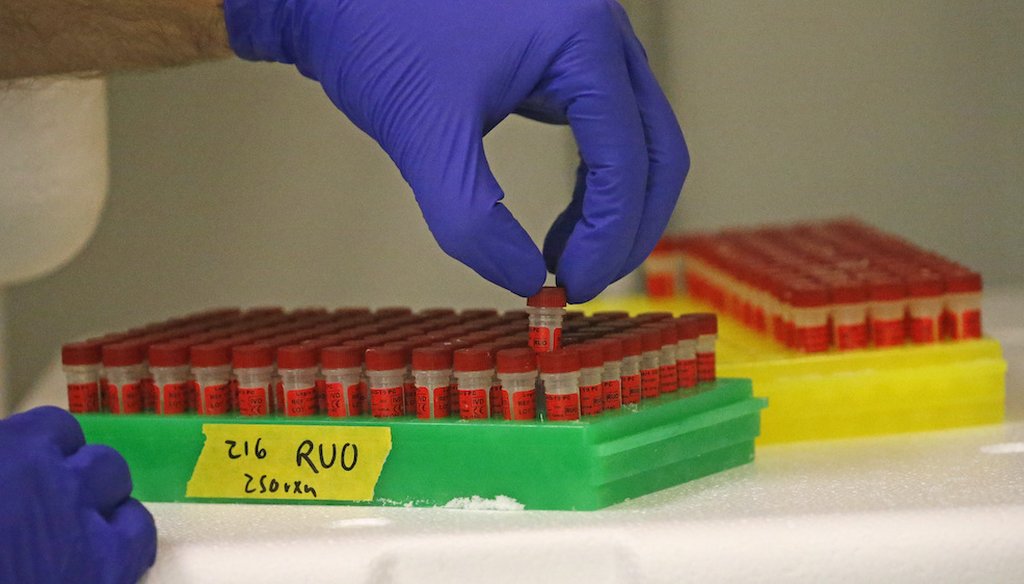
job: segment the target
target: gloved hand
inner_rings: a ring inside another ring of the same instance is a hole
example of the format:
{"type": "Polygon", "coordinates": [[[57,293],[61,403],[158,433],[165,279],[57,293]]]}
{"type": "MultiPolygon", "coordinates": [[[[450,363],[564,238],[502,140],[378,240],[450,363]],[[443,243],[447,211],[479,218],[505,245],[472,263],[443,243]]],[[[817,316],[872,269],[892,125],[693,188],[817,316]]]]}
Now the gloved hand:
{"type": "Polygon", "coordinates": [[[117,452],[106,446],[86,445],[79,423],[68,412],[52,407],[42,407],[0,421],[0,582],[37,583],[92,582],[116,583],[137,581],[156,558],[156,533],[152,515],[137,501],[130,498],[131,481],[126,463],[117,452]]]}
{"type": "Polygon", "coordinates": [[[231,47],[241,58],[294,63],[303,74],[320,82],[333,103],[385,149],[410,184],[431,231],[443,250],[495,283],[525,297],[538,291],[545,281],[545,262],[573,303],[585,301],[637,267],[650,252],[668,223],[690,163],[680,128],[621,6],[613,0],[224,0],[225,15],[231,47]],[[543,256],[501,201],[504,194],[490,171],[482,145],[483,136],[512,112],[543,121],[571,125],[582,157],[572,201],[554,223],[545,240],[543,256]]]}

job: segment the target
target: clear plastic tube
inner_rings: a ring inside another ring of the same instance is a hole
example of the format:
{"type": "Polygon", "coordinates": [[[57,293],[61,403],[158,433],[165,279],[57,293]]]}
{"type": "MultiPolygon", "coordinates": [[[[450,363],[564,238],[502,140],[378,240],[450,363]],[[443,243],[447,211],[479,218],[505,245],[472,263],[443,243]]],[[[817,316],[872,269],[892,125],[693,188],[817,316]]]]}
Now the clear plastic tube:
{"type": "Polygon", "coordinates": [[[362,367],[351,367],[353,368],[327,369],[322,370],[325,380],[326,413],[330,417],[343,417],[358,416],[363,413],[363,398],[361,384],[362,367]]]}
{"type": "Polygon", "coordinates": [[[493,369],[481,371],[460,371],[456,370],[454,374],[456,378],[458,386],[459,414],[462,419],[485,419],[490,417],[490,402],[489,393],[494,373],[493,369]]]}
{"type": "Polygon", "coordinates": [[[195,393],[195,404],[196,413],[200,415],[222,415],[228,413],[231,408],[230,399],[231,369],[230,365],[208,367],[197,367],[192,369],[192,376],[194,380],[193,389],[195,393]]]}
{"type": "Polygon", "coordinates": [[[449,393],[452,373],[450,369],[442,369],[438,370],[413,370],[416,388],[416,398],[415,415],[421,419],[446,418],[450,416],[451,399],[449,393]]]}
{"type": "Polygon", "coordinates": [[[579,381],[580,371],[573,371],[564,373],[541,373],[540,377],[544,385],[546,411],[547,419],[555,421],[571,421],[580,419],[579,381]]]}
{"type": "Polygon", "coordinates": [[[68,395],[69,411],[73,413],[81,413],[98,412],[100,408],[100,375],[101,367],[98,363],[88,365],[63,365],[63,371],[66,378],[68,395]]]}
{"type": "Polygon", "coordinates": [[[622,389],[622,403],[625,405],[640,403],[642,392],[642,382],[640,368],[640,356],[630,356],[626,355],[622,361],[621,383],[622,389]]]}
{"type": "Polygon", "coordinates": [[[501,384],[501,405],[502,417],[506,420],[519,421],[536,419],[536,389],[537,371],[517,373],[499,373],[498,377],[501,384]]]}
{"type": "Polygon", "coordinates": [[[370,407],[371,415],[378,418],[397,417],[404,415],[404,384],[406,370],[403,368],[398,369],[378,371],[373,369],[367,371],[370,400],[370,407]]]}
{"type": "Polygon", "coordinates": [[[278,369],[281,377],[283,386],[283,401],[280,405],[281,411],[286,417],[306,417],[317,414],[316,381],[317,368],[313,367],[298,369],[278,369]]]}
{"type": "Polygon", "coordinates": [[[586,416],[599,415],[603,410],[603,386],[602,379],[603,367],[585,367],[580,369],[579,378],[580,410],[581,415],[586,416]]]}
{"type": "Polygon", "coordinates": [[[265,367],[243,368],[235,369],[234,373],[238,381],[238,409],[240,415],[250,417],[267,417],[270,413],[270,398],[272,389],[274,385],[274,369],[271,365],[265,367]]]}
{"type": "Polygon", "coordinates": [[[153,404],[155,413],[167,415],[183,414],[187,411],[189,402],[188,395],[190,387],[189,380],[189,365],[170,367],[151,367],[150,371],[153,381],[154,400],[153,404]]]}

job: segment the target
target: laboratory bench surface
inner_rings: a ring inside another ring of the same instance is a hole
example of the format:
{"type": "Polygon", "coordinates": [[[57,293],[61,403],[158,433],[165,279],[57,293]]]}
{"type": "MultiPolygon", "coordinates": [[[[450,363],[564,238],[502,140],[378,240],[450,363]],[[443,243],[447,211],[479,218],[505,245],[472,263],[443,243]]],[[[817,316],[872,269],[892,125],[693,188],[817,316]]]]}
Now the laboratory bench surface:
{"type": "Polygon", "coordinates": [[[208,582],[581,582],[778,581],[1019,582],[1024,572],[1024,290],[988,290],[984,308],[986,334],[1000,340],[1008,366],[1006,423],[945,431],[759,447],[754,463],[594,512],[509,511],[456,509],[216,504],[148,504],[159,527],[158,561],[146,576],[147,583],[208,582]]]}

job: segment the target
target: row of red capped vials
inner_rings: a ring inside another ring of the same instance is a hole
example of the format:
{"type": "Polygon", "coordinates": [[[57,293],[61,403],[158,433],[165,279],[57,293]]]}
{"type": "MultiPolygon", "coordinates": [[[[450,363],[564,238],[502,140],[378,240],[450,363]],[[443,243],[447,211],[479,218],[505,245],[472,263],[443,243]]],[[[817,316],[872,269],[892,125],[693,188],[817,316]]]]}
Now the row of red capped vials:
{"type": "Polygon", "coordinates": [[[717,322],[713,314],[674,316],[669,313],[650,313],[631,318],[627,313],[607,312],[589,316],[566,310],[563,290],[549,287],[529,300],[527,311],[515,311],[430,309],[416,312],[402,306],[375,310],[363,308],[281,310],[274,308],[212,310],[63,346],[62,355],[71,412],[92,412],[221,415],[305,417],[323,415],[337,419],[352,416],[528,420],[573,420],[634,404],[667,393],[698,388],[700,382],[714,380],[717,322]]]}
{"type": "Polygon", "coordinates": [[[807,352],[879,348],[953,340],[981,338],[981,274],[909,242],[855,220],[843,219],[776,227],[738,229],[666,239],[658,253],[662,255],[647,272],[658,293],[674,286],[679,274],[656,271],[680,269],[688,293],[792,349],[807,352]]]}

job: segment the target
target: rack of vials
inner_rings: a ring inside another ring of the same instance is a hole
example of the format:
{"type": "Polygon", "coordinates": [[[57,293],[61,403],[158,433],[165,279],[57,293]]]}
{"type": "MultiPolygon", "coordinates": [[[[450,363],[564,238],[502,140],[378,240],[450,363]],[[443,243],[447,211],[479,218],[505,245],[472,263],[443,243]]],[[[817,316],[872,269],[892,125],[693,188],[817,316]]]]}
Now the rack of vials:
{"type": "Polygon", "coordinates": [[[309,308],[286,311],[277,307],[209,310],[63,346],[70,410],[78,415],[90,440],[118,447],[130,462],[138,496],[145,500],[336,502],[403,505],[443,505],[466,498],[504,499],[529,508],[593,509],[750,461],[764,400],[753,398],[748,380],[715,379],[716,315],[694,314],[604,312],[591,315],[566,310],[563,290],[545,287],[520,311],[384,308],[309,308]]]}

